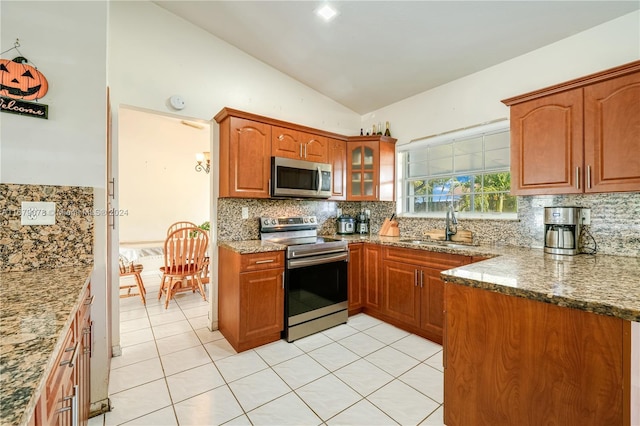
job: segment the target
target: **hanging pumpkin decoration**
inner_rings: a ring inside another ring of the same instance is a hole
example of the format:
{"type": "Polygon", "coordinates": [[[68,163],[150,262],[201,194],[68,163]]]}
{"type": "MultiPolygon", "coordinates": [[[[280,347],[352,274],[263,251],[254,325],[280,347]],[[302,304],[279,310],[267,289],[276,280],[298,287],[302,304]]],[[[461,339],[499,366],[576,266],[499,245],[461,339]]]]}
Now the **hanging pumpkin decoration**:
{"type": "Polygon", "coordinates": [[[0,59],[0,96],[3,96],[14,99],[31,100],[36,100],[44,97],[48,90],[48,82],[44,75],[34,67],[28,64],[28,60],[21,56],[12,60],[4,59],[0,59]]]}

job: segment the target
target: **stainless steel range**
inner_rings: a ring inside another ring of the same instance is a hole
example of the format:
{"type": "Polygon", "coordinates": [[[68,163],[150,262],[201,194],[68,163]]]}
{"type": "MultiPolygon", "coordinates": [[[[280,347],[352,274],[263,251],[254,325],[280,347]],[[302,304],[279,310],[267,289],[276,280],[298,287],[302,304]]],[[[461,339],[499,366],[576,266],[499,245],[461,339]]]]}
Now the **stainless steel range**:
{"type": "Polygon", "coordinates": [[[347,278],[348,246],[346,241],[317,235],[318,222],[315,216],[297,216],[276,218],[264,217],[260,218],[261,239],[286,245],[285,290],[285,327],[282,336],[289,342],[329,328],[347,322],[347,301],[348,287],[347,278]]]}

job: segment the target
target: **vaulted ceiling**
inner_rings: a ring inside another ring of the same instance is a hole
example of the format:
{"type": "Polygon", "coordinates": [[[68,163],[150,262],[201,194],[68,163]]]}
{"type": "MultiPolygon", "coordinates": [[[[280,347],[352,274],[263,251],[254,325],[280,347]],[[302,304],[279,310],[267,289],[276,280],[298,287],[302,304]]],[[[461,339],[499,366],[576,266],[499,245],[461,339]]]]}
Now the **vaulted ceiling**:
{"type": "Polygon", "coordinates": [[[181,17],[358,113],[363,114],[534,50],[639,9],[640,1],[515,1],[189,1],[154,1],[157,5],[181,17]],[[339,14],[327,23],[313,12],[324,3],[330,3],[339,14]]]}

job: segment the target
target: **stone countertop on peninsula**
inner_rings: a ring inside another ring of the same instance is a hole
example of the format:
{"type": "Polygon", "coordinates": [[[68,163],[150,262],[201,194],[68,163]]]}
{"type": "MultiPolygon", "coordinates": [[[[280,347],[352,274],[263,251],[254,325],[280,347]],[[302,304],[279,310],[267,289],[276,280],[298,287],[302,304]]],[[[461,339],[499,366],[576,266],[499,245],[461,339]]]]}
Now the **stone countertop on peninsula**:
{"type": "Polygon", "coordinates": [[[31,417],[39,395],[44,387],[44,381],[51,371],[56,357],[61,349],[63,332],[70,327],[73,320],[73,313],[80,307],[82,292],[88,283],[93,267],[83,265],[50,269],[43,269],[21,272],[0,272],[0,293],[2,297],[0,312],[0,386],[2,390],[0,394],[0,425],[25,425],[31,417]]]}
{"type": "MultiPolygon", "coordinates": [[[[640,322],[640,258],[604,255],[586,255],[566,256],[546,254],[541,248],[530,248],[507,246],[461,246],[451,247],[432,245],[420,245],[402,241],[412,237],[382,237],[377,235],[365,236],[355,235],[331,235],[331,237],[345,240],[351,243],[360,242],[470,256],[486,257],[490,259],[441,272],[445,281],[577,309],[620,318],[626,320],[640,322]]],[[[284,250],[286,246],[254,240],[218,243],[240,253],[251,253],[284,250]]]]}

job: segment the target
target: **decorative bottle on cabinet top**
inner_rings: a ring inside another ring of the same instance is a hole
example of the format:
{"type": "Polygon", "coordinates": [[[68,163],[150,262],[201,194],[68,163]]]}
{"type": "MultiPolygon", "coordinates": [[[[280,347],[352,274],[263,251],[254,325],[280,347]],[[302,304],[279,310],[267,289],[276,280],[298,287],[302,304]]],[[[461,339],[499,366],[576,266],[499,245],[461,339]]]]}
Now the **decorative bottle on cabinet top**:
{"type": "Polygon", "coordinates": [[[386,128],[384,134],[384,136],[388,136],[390,137],[391,135],[389,125],[389,121],[387,121],[386,124],[386,128]]]}

